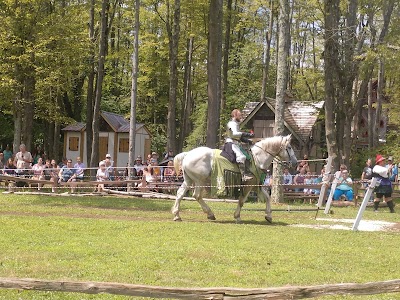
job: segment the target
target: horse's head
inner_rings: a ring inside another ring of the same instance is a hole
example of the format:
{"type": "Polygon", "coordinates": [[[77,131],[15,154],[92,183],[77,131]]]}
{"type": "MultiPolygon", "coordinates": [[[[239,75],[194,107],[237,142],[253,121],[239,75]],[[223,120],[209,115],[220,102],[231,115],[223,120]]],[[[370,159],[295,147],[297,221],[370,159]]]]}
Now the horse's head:
{"type": "Polygon", "coordinates": [[[277,158],[283,162],[295,167],[297,166],[297,159],[293,150],[290,144],[291,138],[291,134],[286,136],[277,136],[264,139],[256,143],[252,150],[254,155],[258,157],[261,169],[267,169],[273,158],[277,158]]]}
{"type": "Polygon", "coordinates": [[[295,154],[293,149],[290,144],[291,140],[291,134],[282,137],[281,147],[280,152],[276,155],[280,157],[280,159],[286,163],[288,163],[290,167],[296,167],[298,162],[295,154]]]}

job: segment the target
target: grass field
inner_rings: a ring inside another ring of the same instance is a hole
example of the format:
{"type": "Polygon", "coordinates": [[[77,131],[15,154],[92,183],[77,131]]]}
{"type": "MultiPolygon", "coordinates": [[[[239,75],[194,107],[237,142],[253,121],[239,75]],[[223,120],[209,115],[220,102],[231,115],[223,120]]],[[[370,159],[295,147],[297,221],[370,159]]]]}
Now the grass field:
{"type": "MultiPolygon", "coordinates": [[[[309,285],[330,283],[382,281],[400,278],[400,232],[356,232],[341,230],[298,228],[290,226],[296,224],[322,224],[315,220],[315,212],[273,212],[274,224],[268,225],[264,219],[262,211],[246,210],[242,212],[243,224],[238,225],[232,220],[236,203],[210,203],[218,221],[208,221],[197,203],[189,201],[182,202],[182,222],[173,222],[170,211],[173,201],[136,198],[99,197],[61,197],[0,194],[0,277],[36,278],[58,280],[103,281],[177,287],[275,287],[289,285],[309,285]]],[[[122,296],[74,294],[24,291],[0,290],[0,299],[128,299],[122,296]]],[[[364,219],[400,222],[400,205],[397,201],[396,213],[391,215],[386,207],[374,214],[370,208],[364,213],[364,219]]],[[[320,212],[322,218],[355,218],[358,209],[354,207],[333,208],[335,214],[327,216],[320,212]]],[[[362,299],[400,299],[400,293],[362,297],[362,299]]],[[[243,208],[254,209],[264,208],[263,204],[247,202],[243,208]]],[[[361,297],[326,297],[323,299],[361,299],[361,297]]]]}

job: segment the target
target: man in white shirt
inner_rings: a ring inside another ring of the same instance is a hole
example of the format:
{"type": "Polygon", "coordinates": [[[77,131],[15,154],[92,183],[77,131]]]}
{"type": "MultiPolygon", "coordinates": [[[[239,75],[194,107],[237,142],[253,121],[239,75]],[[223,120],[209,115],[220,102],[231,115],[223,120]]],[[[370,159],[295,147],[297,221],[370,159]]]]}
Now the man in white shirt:
{"type": "Polygon", "coordinates": [[[26,151],[26,147],[25,144],[21,144],[20,147],[20,152],[17,153],[15,157],[16,164],[17,168],[17,173],[20,174],[27,174],[29,170],[30,168],[31,170],[31,164],[33,159],[31,153],[28,151],[26,151]]]}

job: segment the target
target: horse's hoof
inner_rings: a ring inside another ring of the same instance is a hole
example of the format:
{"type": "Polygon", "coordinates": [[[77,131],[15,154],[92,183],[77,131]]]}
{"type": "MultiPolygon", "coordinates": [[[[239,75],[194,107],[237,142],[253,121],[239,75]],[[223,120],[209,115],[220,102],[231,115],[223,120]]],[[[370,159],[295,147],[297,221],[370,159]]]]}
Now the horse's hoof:
{"type": "Polygon", "coordinates": [[[206,217],[210,220],[216,220],[215,216],[213,215],[206,217]]]}
{"type": "Polygon", "coordinates": [[[265,216],[265,220],[269,223],[271,224],[272,222],[272,217],[269,217],[265,216]]]}
{"type": "Polygon", "coordinates": [[[178,222],[182,221],[181,217],[177,216],[175,217],[174,217],[173,221],[180,221],[178,222]]]}

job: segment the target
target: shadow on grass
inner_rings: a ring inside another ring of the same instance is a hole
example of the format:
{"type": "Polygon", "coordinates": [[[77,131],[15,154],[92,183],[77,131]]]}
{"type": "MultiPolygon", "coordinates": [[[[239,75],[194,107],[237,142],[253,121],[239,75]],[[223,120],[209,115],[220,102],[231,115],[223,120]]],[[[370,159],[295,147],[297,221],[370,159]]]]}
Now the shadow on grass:
{"type": "MultiPolygon", "coordinates": [[[[284,222],[280,222],[280,221],[270,223],[265,220],[241,220],[243,221],[239,224],[237,224],[238,226],[243,225],[250,225],[269,226],[288,226],[289,224],[284,222]]],[[[218,219],[214,221],[209,221],[213,223],[228,224],[236,224],[235,221],[236,220],[218,220],[218,219]]]]}
{"type": "Polygon", "coordinates": [[[80,207],[95,208],[115,210],[130,210],[153,211],[170,211],[172,205],[172,201],[162,201],[150,199],[136,198],[138,197],[127,198],[105,197],[104,196],[96,197],[75,197],[71,196],[65,197],[61,196],[57,197],[51,196],[34,196],[34,199],[29,203],[32,205],[38,205],[58,207],[80,207]]]}

